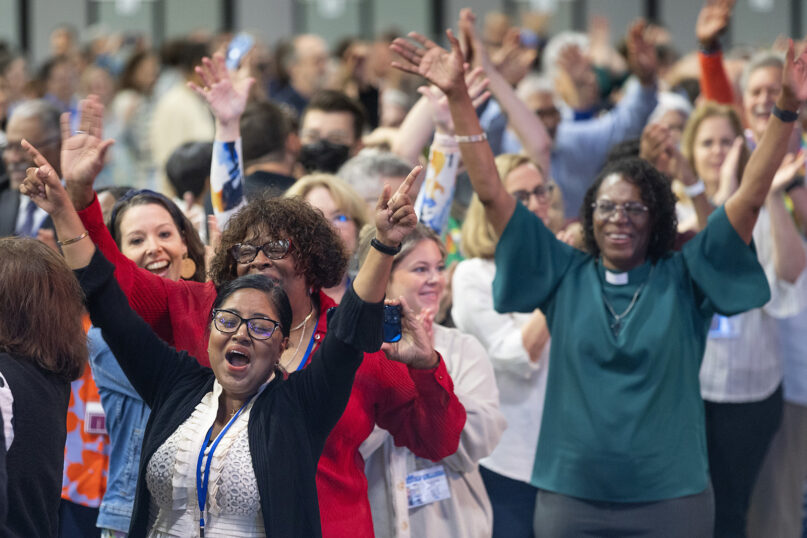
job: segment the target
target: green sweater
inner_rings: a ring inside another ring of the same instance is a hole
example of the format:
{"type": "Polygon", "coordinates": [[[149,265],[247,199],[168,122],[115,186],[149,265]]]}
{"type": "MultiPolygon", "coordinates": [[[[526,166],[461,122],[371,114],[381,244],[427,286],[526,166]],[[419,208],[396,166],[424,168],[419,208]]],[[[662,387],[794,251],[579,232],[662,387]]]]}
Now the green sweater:
{"type": "Polygon", "coordinates": [[[626,285],[608,284],[601,262],[562,243],[533,215],[519,204],[498,244],[495,258],[497,271],[493,286],[495,308],[501,312],[529,312],[538,307],[546,316],[552,339],[544,414],[531,479],[536,487],[583,499],[620,502],[647,502],[700,493],[709,485],[703,407],[699,391],[699,371],[712,314],[732,315],[767,303],[770,294],[764,272],[758,263],[753,246],[746,245],[731,226],[722,207],[714,212],[706,229],[689,241],[681,252],[673,253],[652,265],[649,261],[627,273],[626,285]],[[626,310],[639,286],[643,286],[633,307],[622,320],[618,333],[613,330],[614,317],[605,305],[604,296],[618,314],[626,310]]]}

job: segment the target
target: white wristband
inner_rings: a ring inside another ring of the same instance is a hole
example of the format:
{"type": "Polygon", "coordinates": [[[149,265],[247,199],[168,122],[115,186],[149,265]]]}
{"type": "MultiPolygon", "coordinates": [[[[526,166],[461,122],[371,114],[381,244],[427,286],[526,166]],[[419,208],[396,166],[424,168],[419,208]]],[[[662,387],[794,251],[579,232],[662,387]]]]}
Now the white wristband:
{"type": "Polygon", "coordinates": [[[458,149],[458,144],[453,135],[443,133],[435,132],[432,143],[435,145],[439,145],[440,147],[453,149],[455,152],[457,147],[458,149]]]}
{"type": "Polygon", "coordinates": [[[455,135],[455,139],[457,143],[473,143],[482,142],[487,140],[487,136],[485,132],[480,133],[472,135],[455,135]]]}
{"type": "Polygon", "coordinates": [[[700,178],[695,184],[689,185],[684,186],[684,192],[689,198],[693,198],[705,192],[705,184],[700,178]]]}

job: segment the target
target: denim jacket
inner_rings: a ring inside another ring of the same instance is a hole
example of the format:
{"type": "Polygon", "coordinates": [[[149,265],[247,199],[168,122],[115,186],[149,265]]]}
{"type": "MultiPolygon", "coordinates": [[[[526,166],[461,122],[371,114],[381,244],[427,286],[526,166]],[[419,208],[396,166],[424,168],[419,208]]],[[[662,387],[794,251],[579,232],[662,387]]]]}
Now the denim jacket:
{"type": "Polygon", "coordinates": [[[110,455],[107,488],[100,506],[97,528],[128,532],[135,495],[143,437],[150,410],[130,384],[101,335],[101,330],[93,326],[88,333],[90,353],[89,359],[106,417],[106,426],[110,439],[110,455]]]}

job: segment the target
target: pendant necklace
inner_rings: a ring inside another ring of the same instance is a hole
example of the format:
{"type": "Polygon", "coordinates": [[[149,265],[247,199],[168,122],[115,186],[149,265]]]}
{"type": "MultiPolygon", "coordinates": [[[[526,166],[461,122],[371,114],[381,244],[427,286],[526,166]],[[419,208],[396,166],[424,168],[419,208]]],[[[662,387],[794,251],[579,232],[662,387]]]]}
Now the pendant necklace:
{"type": "Polygon", "coordinates": [[[604,288],[602,290],[602,297],[605,305],[614,319],[613,323],[609,324],[614,336],[618,336],[622,326],[622,321],[631,311],[635,305],[641,292],[652,275],[655,265],[653,265],[647,278],[637,289],[634,293],[632,298],[628,306],[621,314],[617,314],[615,310],[608,300],[606,296],[604,288]]]}

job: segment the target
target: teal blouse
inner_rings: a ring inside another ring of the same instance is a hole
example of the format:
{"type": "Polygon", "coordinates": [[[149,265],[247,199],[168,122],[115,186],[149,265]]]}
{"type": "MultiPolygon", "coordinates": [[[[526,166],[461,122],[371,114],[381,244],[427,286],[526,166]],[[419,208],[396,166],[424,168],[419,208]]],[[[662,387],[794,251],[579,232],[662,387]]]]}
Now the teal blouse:
{"type": "Polygon", "coordinates": [[[722,207],[713,213],[706,228],[678,251],[652,264],[648,262],[628,272],[626,285],[608,284],[600,261],[557,240],[540,220],[519,204],[499,241],[495,255],[496,275],[493,286],[495,308],[501,312],[529,312],[538,307],[545,314],[552,339],[544,414],[532,474],[532,484],[542,489],[589,500],[624,502],[647,502],[699,493],[709,485],[703,406],[699,390],[699,371],[712,314],[732,315],[767,303],[771,292],[752,246],[746,245],[730,224],[722,207]],[[639,286],[643,286],[633,307],[621,321],[619,332],[612,331],[614,317],[605,305],[604,296],[619,315],[626,310],[639,286]]]}

